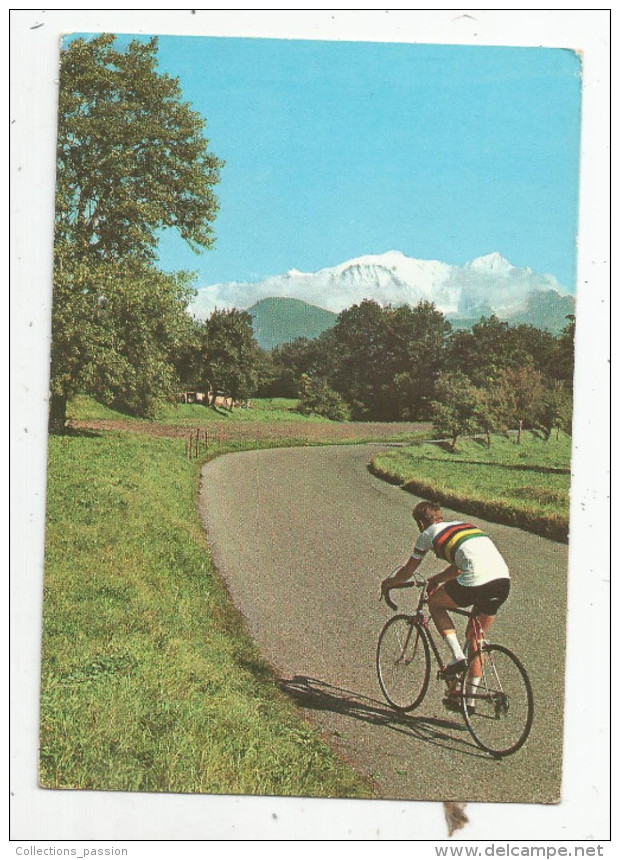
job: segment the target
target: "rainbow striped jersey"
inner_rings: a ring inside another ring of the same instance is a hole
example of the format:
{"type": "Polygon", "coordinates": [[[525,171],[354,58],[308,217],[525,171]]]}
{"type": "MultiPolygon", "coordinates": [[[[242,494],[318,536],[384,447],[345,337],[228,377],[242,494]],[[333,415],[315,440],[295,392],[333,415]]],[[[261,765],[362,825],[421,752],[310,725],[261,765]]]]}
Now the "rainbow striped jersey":
{"type": "Polygon", "coordinates": [[[469,587],[479,586],[496,579],[509,578],[509,570],[503,558],[490,538],[480,529],[471,523],[456,521],[433,523],[419,535],[411,556],[421,560],[430,549],[437,557],[458,568],[460,572],[456,579],[461,585],[469,587]]]}

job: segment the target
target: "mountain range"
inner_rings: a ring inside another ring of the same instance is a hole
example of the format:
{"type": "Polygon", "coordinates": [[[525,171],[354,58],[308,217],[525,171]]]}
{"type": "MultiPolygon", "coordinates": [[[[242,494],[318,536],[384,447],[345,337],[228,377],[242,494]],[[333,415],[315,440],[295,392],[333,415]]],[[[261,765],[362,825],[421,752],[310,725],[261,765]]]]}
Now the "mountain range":
{"type": "Polygon", "coordinates": [[[483,316],[494,315],[511,323],[525,323],[557,332],[564,326],[566,315],[574,313],[575,299],[552,275],[539,274],[528,268],[517,268],[496,251],[460,266],[408,257],[399,251],[391,251],[383,254],[362,256],[314,273],[304,273],[295,269],[255,282],[227,282],[199,288],[189,311],[199,319],[207,318],[215,307],[234,307],[247,309],[252,313],[257,341],[267,349],[298,336],[315,337],[336,320],[325,311],[333,315],[366,299],[373,299],[383,306],[406,304],[413,306],[424,300],[430,301],[457,327],[469,327],[483,316]],[[264,299],[296,299],[300,305],[283,302],[261,304],[264,299]]]}

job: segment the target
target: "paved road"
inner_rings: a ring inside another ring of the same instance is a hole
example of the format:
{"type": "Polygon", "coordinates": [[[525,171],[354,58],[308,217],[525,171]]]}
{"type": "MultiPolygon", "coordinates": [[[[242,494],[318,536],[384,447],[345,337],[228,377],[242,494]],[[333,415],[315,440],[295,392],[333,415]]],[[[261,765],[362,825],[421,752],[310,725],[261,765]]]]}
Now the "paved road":
{"type": "MultiPolygon", "coordinates": [[[[490,760],[475,744],[460,719],[442,708],[440,684],[432,681],[428,696],[416,714],[400,718],[383,702],[374,667],[376,641],[382,624],[391,613],[378,599],[380,579],[408,557],[416,532],[409,513],[417,498],[370,475],[366,466],[379,444],[246,452],[219,457],[204,467],[200,500],[201,512],[215,561],[260,650],[275,669],[289,695],[322,730],[329,743],[360,771],[372,777],[384,798],[419,800],[557,802],[560,796],[567,555],[566,546],[511,528],[475,519],[499,545],[514,575],[510,601],[494,625],[492,638],[513,648],[523,659],[533,680],[536,708],[533,732],[522,751],[501,761],[490,760]]],[[[427,575],[441,568],[428,558],[420,571],[427,575]]],[[[413,599],[413,591],[397,595],[406,609],[413,599]]]]}

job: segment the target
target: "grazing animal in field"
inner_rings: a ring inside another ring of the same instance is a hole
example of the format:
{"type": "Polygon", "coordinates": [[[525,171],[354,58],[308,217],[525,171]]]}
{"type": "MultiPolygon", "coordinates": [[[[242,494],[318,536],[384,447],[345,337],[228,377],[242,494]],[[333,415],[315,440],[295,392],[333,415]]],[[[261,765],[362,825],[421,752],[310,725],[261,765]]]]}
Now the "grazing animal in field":
{"type": "Polygon", "coordinates": [[[189,404],[196,403],[202,403],[207,404],[208,400],[208,395],[202,392],[192,390],[181,392],[178,396],[178,400],[183,403],[189,404]]]}
{"type": "Polygon", "coordinates": [[[231,412],[235,403],[234,399],[230,396],[226,395],[225,392],[220,391],[208,392],[208,399],[209,405],[215,409],[220,408],[224,408],[231,412]]]}

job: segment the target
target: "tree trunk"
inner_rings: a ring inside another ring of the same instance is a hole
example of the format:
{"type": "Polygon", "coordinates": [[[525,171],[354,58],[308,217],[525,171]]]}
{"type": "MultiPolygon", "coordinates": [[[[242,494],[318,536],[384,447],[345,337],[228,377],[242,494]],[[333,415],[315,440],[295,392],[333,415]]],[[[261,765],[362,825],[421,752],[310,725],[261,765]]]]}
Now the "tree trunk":
{"type": "Polygon", "coordinates": [[[52,434],[63,434],[66,429],[66,420],[67,398],[65,395],[57,394],[52,394],[50,400],[49,415],[48,432],[52,434]]]}

